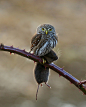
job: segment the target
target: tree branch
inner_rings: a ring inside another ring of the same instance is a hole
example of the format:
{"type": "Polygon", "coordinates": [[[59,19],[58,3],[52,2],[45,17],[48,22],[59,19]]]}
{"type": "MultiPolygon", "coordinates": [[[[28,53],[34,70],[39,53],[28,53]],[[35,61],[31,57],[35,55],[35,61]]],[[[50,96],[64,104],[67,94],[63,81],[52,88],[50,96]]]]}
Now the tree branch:
{"type": "MultiPolygon", "coordinates": [[[[80,81],[64,70],[62,69],[64,68],[61,68],[52,63],[53,64],[49,64],[45,63],[44,65],[47,67],[48,67],[56,72],[61,76],[62,76],[68,80],[72,83],[78,88],[86,95],[86,85],[85,87],[86,80],[82,81],[80,81]]],[[[9,54],[14,53],[15,53],[22,56],[30,59],[36,62],[38,62],[42,64],[43,62],[41,58],[32,54],[25,51],[26,50],[21,50],[17,48],[15,48],[12,46],[4,46],[2,43],[0,46],[0,51],[6,51],[11,53],[9,54]]]]}

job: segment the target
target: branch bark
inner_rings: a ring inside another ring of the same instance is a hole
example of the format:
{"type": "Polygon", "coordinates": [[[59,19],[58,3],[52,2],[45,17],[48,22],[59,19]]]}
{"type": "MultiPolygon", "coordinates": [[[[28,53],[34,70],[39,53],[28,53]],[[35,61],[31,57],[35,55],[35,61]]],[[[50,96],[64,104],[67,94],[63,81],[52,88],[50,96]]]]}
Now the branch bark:
{"type": "MultiPolygon", "coordinates": [[[[86,95],[86,85],[85,87],[86,80],[80,81],[70,74],[64,70],[62,69],[64,68],[61,68],[52,63],[53,64],[49,64],[45,63],[44,65],[47,67],[48,67],[57,73],[61,76],[62,76],[68,80],[72,83],[78,88],[86,95]]],[[[13,53],[17,54],[30,59],[36,62],[38,62],[42,64],[43,62],[43,60],[39,57],[25,51],[25,49],[23,50],[16,48],[15,48],[12,46],[6,46],[2,44],[0,46],[0,51],[6,51],[11,53],[9,54],[13,53]]]]}

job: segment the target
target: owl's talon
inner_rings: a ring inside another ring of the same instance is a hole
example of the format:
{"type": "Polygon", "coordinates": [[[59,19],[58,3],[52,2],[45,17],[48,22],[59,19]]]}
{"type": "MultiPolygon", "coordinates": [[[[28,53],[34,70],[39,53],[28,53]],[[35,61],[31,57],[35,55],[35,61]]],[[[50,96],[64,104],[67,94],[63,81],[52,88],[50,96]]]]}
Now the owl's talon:
{"type": "Polygon", "coordinates": [[[43,64],[47,63],[46,62],[46,60],[42,58],[43,64]]]}

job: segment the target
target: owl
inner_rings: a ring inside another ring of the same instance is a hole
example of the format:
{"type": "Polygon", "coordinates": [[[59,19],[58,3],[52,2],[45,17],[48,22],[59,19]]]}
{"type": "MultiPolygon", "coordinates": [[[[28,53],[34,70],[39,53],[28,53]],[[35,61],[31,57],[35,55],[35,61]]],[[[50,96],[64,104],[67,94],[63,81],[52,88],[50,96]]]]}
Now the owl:
{"type": "MultiPolygon", "coordinates": [[[[42,25],[41,25],[37,27],[37,31],[35,35],[33,37],[31,41],[31,46],[30,53],[32,50],[34,54],[46,60],[47,62],[48,63],[54,62],[53,61],[58,59],[58,58],[54,51],[51,50],[56,46],[56,45],[58,41],[58,37],[57,37],[55,29],[52,25],[48,24],[44,24],[42,25]]],[[[37,62],[34,70],[35,78],[38,84],[38,86],[36,94],[36,99],[37,101],[37,96],[39,88],[40,83],[42,86],[42,83],[45,83],[50,89],[50,87],[47,83],[49,76],[49,69],[47,66],[45,69],[45,66],[37,62]]]]}
{"type": "Polygon", "coordinates": [[[35,35],[33,37],[31,41],[31,47],[30,52],[33,51],[34,55],[41,56],[43,56],[49,53],[56,45],[58,41],[58,37],[57,37],[55,29],[52,25],[48,24],[44,24],[42,25],[41,25],[37,27],[37,31],[35,35]]]}

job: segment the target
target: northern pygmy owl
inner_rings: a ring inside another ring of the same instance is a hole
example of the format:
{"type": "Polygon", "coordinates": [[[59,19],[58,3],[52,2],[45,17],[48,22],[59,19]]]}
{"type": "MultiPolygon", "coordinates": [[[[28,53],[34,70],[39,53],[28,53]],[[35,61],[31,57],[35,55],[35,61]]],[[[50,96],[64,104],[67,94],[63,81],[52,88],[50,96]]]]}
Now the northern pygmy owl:
{"type": "Polygon", "coordinates": [[[34,54],[38,56],[43,56],[49,53],[56,45],[58,41],[58,40],[55,29],[52,25],[48,24],[44,24],[37,27],[37,32],[33,37],[31,41],[31,48],[30,53],[32,50],[34,54]]]}

